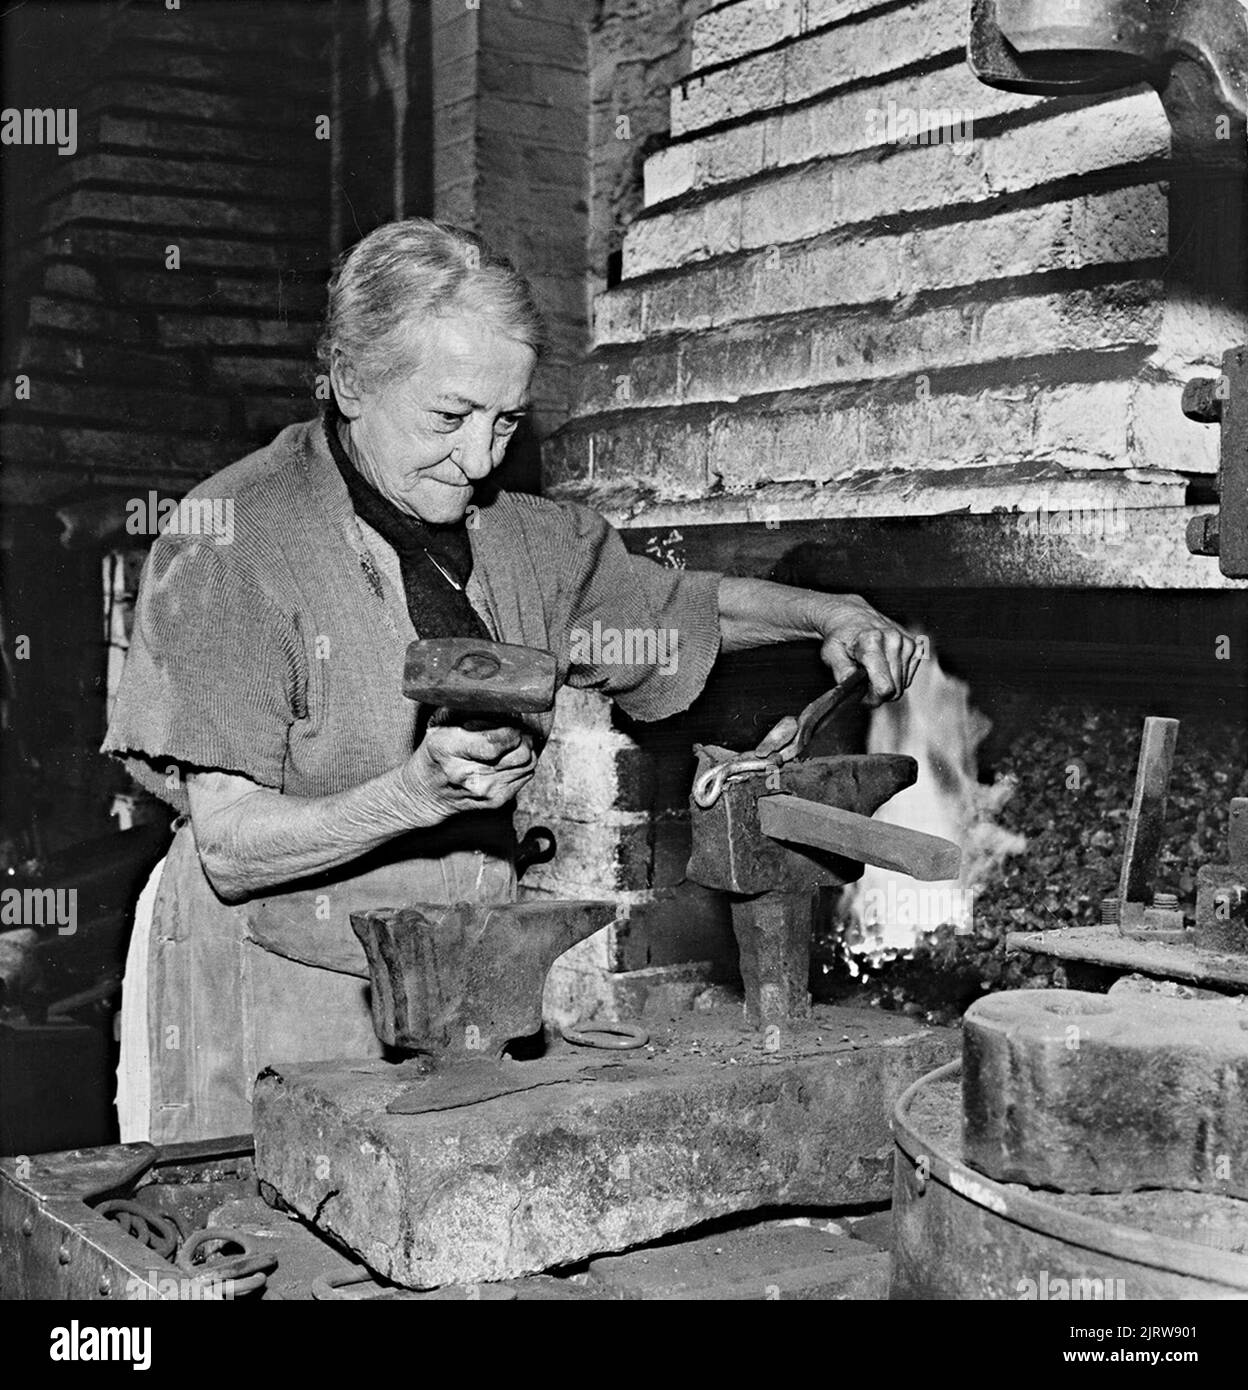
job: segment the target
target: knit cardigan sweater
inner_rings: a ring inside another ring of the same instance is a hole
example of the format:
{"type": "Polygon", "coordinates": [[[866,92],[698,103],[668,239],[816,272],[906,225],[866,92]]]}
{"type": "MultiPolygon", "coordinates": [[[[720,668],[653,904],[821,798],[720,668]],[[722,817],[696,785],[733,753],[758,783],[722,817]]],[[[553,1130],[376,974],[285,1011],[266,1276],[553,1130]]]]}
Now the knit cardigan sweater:
{"type": "MultiPolygon", "coordinates": [[[[414,637],[395,552],[356,518],[318,420],[286,428],[271,444],[209,478],[189,496],[220,501],[216,515],[233,517],[228,537],[164,533],[155,540],[143,573],[128,657],[103,749],[121,759],[136,780],[186,814],[185,773],[206,768],[240,774],[266,787],[304,799],[337,793],[401,765],[414,749],[419,711],[401,692],[405,652],[414,637]]],[[[550,649],[556,655],[561,683],[601,691],[639,721],[657,720],[685,709],[702,689],[719,649],[718,574],[666,568],[628,553],[615,529],[585,506],[501,492],[471,512],[468,525],[475,564],[467,595],[496,639],[550,649]],[[626,635],[661,633],[671,643],[662,666],[620,660],[639,651],[626,635]]],[[[510,812],[463,814],[435,829],[414,831],[325,878],[340,885],[380,864],[443,861],[433,883],[456,895],[455,859],[479,865],[481,852],[508,859],[514,840],[510,812]]],[[[345,944],[347,966],[327,948],[273,947],[310,962],[358,970],[361,958],[343,917],[331,937],[345,944]]],[[[549,733],[552,715],[526,715],[539,748],[549,733]]],[[[215,897],[205,878],[199,895],[206,904],[215,897]]]]}

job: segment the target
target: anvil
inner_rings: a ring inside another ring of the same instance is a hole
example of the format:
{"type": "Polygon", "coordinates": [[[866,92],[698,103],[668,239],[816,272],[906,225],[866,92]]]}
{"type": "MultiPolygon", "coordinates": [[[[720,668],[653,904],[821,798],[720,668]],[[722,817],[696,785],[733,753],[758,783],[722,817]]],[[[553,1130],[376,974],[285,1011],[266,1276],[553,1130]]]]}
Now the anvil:
{"type": "MultiPolygon", "coordinates": [[[[812,892],[819,886],[839,886],[858,880],[866,862],[894,869],[924,880],[956,878],[961,861],[958,847],[940,838],[869,819],[885,801],[917,780],[917,763],[909,756],[868,754],[799,759],[728,782],[717,800],[707,808],[691,797],[693,848],[687,871],[690,880],[731,894],[732,917],[745,989],[747,1018],[758,1027],[804,1020],[810,1013],[809,976],[812,892]]],[[[711,767],[740,756],[720,747],[700,748],[698,777],[711,767]]]]}

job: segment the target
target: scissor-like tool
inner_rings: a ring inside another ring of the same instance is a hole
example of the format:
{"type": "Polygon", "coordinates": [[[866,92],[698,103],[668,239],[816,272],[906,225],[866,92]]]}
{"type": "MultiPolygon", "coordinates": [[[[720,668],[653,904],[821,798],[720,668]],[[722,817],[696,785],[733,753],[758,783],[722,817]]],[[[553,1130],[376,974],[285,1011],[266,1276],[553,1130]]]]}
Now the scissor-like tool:
{"type": "Polygon", "coordinates": [[[854,675],[812,701],[796,716],[785,716],[771,729],[754,750],[708,768],[695,781],[692,791],[694,803],[704,810],[713,806],[727,783],[748,775],[777,768],[801,756],[819,725],[833,712],[869,692],[867,673],[860,669],[854,675]]]}

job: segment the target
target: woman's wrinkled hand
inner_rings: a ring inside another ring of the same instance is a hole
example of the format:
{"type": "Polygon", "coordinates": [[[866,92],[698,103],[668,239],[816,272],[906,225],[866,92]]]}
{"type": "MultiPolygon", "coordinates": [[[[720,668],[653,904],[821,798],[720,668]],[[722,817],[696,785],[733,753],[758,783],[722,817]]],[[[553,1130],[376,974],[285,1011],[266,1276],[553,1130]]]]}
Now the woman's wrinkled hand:
{"type": "Polygon", "coordinates": [[[431,721],[423,739],[402,770],[402,780],[416,807],[423,811],[432,811],[439,821],[464,812],[497,809],[511,802],[532,777],[538,763],[530,731],[507,725],[481,730],[431,721]]]}
{"type": "Polygon", "coordinates": [[[864,702],[873,705],[898,698],[913,680],[925,653],[925,643],[876,610],[862,598],[852,595],[829,596],[819,607],[817,618],[822,660],[831,668],[839,683],[848,679],[860,667],[866,670],[872,691],[864,702]]]}

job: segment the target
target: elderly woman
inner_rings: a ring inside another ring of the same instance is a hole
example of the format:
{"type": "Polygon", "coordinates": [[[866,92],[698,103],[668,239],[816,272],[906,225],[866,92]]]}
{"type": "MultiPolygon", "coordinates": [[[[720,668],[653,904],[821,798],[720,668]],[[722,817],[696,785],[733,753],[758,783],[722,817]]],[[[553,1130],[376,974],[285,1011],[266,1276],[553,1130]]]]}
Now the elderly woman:
{"type": "Polygon", "coordinates": [[[511,803],[533,774],[551,718],[532,715],[483,732],[427,719],[400,691],[405,649],[415,637],[480,636],[552,650],[564,683],[605,693],[636,719],[657,720],[685,709],[699,693],[718,652],[810,637],[838,679],[865,667],[876,700],[899,696],[920,660],[915,640],[859,599],[663,567],[628,554],[614,529],[587,507],[483,489],[525,413],[540,346],[540,320],[526,281],[471,234],[421,219],[385,225],[354,246],[333,276],[321,349],[334,399],[324,418],[284,429],[272,443],[207,480],[191,495],[233,503],[233,538],[162,533],[144,570],[129,658],[104,747],[181,813],[168,855],[141,898],[125,979],[119,1097],[123,1139],[164,1143],[248,1132],[251,1082],[268,1061],[378,1056],[348,917],[352,911],[407,902],[508,901],[516,895],[511,803]],[[653,666],[587,663],[594,652],[572,638],[599,622],[603,629],[675,630],[680,659],[653,666]]]}

